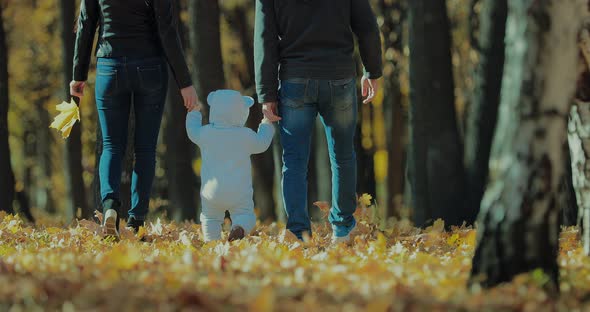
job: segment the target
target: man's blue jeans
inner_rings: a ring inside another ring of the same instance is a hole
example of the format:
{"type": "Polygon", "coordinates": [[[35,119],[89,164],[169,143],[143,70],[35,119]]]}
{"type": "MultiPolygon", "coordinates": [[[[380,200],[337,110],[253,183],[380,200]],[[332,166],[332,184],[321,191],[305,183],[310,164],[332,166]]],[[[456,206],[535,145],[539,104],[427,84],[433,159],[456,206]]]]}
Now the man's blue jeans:
{"type": "Polygon", "coordinates": [[[132,178],[132,201],[129,216],[134,216],[138,220],[144,220],[147,215],[151,189],[155,173],[156,157],[156,146],[167,92],[168,74],[167,63],[161,58],[140,59],[124,58],[99,58],[97,63],[96,94],[96,100],[100,125],[102,134],[103,148],[99,166],[100,187],[102,200],[111,199],[119,200],[119,192],[122,170],[122,161],[124,157],[127,143],[128,124],[131,106],[133,102],[135,121],[135,139],[134,143],[135,160],[132,178]]]}
{"type": "Polygon", "coordinates": [[[325,128],[328,144],[332,174],[332,206],[329,219],[337,236],[345,236],[356,223],[353,214],[356,208],[356,156],[354,148],[354,140],[357,118],[357,102],[356,79],[351,78],[340,80],[289,79],[281,81],[279,111],[282,118],[279,124],[283,154],[283,199],[288,219],[287,228],[301,239],[303,231],[311,234],[311,225],[307,204],[307,177],[312,133],[318,113],[325,128]]]}

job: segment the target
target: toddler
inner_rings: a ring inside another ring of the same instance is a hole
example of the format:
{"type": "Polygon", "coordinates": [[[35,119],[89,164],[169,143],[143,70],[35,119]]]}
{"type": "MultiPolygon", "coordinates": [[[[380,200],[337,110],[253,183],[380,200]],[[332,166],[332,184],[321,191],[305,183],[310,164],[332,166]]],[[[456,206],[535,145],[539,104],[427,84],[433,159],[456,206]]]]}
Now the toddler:
{"type": "Polygon", "coordinates": [[[226,209],[231,213],[232,227],[228,240],[231,241],[242,238],[251,232],[256,223],[256,217],[254,213],[253,192],[250,155],[261,153],[267,150],[271,143],[274,135],[274,126],[265,118],[260,125],[257,133],[246,127],[245,123],[248,117],[250,107],[254,105],[254,100],[250,97],[242,96],[239,92],[231,90],[219,90],[209,94],[207,101],[210,106],[210,125],[202,126],[201,112],[193,111],[188,113],[186,121],[187,134],[191,141],[198,145],[201,151],[202,161],[201,177],[202,181],[201,191],[202,207],[200,218],[205,241],[219,240],[226,209]]]}

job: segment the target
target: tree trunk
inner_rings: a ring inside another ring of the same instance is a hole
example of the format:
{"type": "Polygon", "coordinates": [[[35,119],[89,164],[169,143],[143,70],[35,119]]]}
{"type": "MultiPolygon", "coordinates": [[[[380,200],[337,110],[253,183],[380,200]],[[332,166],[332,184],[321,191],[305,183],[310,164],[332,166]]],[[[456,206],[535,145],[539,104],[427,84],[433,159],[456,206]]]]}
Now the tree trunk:
{"type": "Polygon", "coordinates": [[[473,223],[477,216],[487,181],[488,175],[488,165],[493,137],[496,125],[500,96],[504,63],[504,42],[507,14],[507,0],[484,0],[482,3],[479,30],[480,61],[475,74],[475,86],[467,117],[467,126],[465,138],[465,164],[467,197],[466,210],[467,214],[465,216],[468,223],[473,223]]]}
{"type": "Polygon", "coordinates": [[[587,163],[588,155],[590,151],[590,26],[587,22],[580,34],[580,45],[583,70],[581,75],[579,76],[574,104],[571,109],[568,124],[568,143],[570,149],[572,182],[576,197],[576,201],[578,208],[576,214],[570,210],[564,212],[564,221],[569,222],[572,217],[576,217],[576,222],[580,227],[585,254],[590,255],[590,220],[590,164],[587,163]]]}
{"type": "Polygon", "coordinates": [[[204,105],[202,110],[204,122],[208,124],[209,116],[209,110],[206,101],[208,94],[213,91],[224,88],[225,84],[225,80],[221,49],[220,32],[220,9],[218,0],[193,0],[188,2],[190,21],[190,39],[192,51],[192,58],[194,66],[194,81],[197,92],[204,105]]]}
{"type": "MultiPolygon", "coordinates": [[[[264,221],[268,220],[272,221],[276,220],[275,202],[272,190],[274,185],[274,165],[272,148],[270,148],[262,154],[254,155],[252,159],[254,198],[255,206],[259,212],[259,218],[264,221]]],[[[241,84],[245,90],[254,90],[254,65],[253,42],[252,35],[253,31],[248,23],[247,10],[255,4],[252,2],[245,5],[235,5],[225,13],[226,19],[232,30],[239,39],[242,50],[244,54],[246,66],[248,70],[246,74],[240,77],[241,84]]],[[[250,114],[246,125],[256,132],[263,116],[259,105],[254,105],[250,110],[250,114]]]]}
{"type": "MultiPolygon", "coordinates": [[[[198,187],[199,183],[193,169],[192,162],[195,155],[195,145],[187,138],[185,126],[186,110],[182,103],[182,97],[178,87],[172,75],[169,75],[167,102],[165,110],[165,124],[163,135],[166,147],[166,151],[164,159],[168,184],[168,189],[169,199],[173,217],[177,221],[183,221],[187,220],[194,221],[198,221],[198,200],[199,196],[198,187]]],[[[185,37],[185,30],[180,22],[180,2],[175,0],[176,11],[176,18],[179,22],[179,30],[183,46],[188,46],[185,37]]]]}
{"type": "Polygon", "coordinates": [[[485,286],[493,286],[512,279],[515,275],[537,269],[543,269],[556,287],[559,273],[557,264],[561,186],[565,174],[564,161],[566,157],[566,122],[577,76],[577,35],[584,9],[584,0],[509,1],[506,44],[506,55],[498,126],[494,139],[490,162],[491,182],[482,202],[479,218],[478,241],[472,268],[472,282],[481,282],[485,286]]]}
{"type": "MultiPolygon", "coordinates": [[[[77,215],[77,209],[81,210],[81,218],[86,219],[92,218],[93,214],[86,200],[86,192],[83,177],[82,154],[81,129],[81,123],[73,128],[69,138],[65,141],[64,160],[66,195],[66,211],[69,219],[74,219],[77,215]]],[[[74,34],[75,0],[60,0],[60,27],[62,46],[63,81],[64,91],[64,100],[69,100],[70,96],[69,89],[69,84],[72,79],[72,69],[74,42],[74,34]]]]}
{"type": "Polygon", "coordinates": [[[448,225],[460,225],[464,219],[464,175],[461,144],[456,119],[453,77],[451,63],[451,41],[446,2],[442,0],[413,0],[408,2],[409,7],[410,87],[410,118],[411,140],[409,166],[411,176],[414,219],[416,225],[422,226],[441,217],[448,225]]]}
{"type": "Polygon", "coordinates": [[[403,53],[403,25],[407,16],[406,9],[401,0],[392,1],[380,0],[378,6],[383,18],[381,29],[384,36],[384,46],[388,49],[385,55],[384,99],[383,106],[385,117],[387,140],[388,167],[387,176],[387,197],[385,217],[398,217],[401,206],[401,198],[404,192],[404,177],[405,173],[404,166],[405,145],[403,140],[405,133],[406,117],[404,113],[399,79],[402,69],[399,61],[403,53]]]}
{"type": "Polygon", "coordinates": [[[9,214],[14,212],[12,207],[14,195],[14,187],[15,185],[10,156],[8,125],[8,109],[9,105],[8,86],[8,54],[2,14],[2,6],[0,6],[0,210],[7,211],[9,214]]]}

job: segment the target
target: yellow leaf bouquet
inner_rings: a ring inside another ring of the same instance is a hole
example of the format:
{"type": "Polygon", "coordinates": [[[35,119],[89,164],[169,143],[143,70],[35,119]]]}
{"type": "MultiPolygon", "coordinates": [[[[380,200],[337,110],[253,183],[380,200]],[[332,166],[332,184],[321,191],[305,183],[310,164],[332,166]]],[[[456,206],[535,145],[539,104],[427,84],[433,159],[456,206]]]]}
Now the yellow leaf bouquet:
{"type": "Polygon", "coordinates": [[[69,103],[65,101],[55,107],[59,113],[54,119],[50,127],[62,132],[62,136],[64,139],[68,138],[75,123],[80,120],[80,114],[78,105],[75,102],[73,98],[69,103]]]}

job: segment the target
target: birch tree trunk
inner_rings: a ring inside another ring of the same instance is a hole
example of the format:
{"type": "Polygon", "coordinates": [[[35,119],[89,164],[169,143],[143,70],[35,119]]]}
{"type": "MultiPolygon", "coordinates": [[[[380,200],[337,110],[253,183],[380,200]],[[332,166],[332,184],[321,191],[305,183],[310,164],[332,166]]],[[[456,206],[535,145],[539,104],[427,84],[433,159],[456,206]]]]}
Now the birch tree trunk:
{"type": "Polygon", "coordinates": [[[508,5],[506,0],[484,0],[482,3],[479,30],[479,40],[477,45],[480,51],[480,61],[476,70],[475,78],[476,82],[467,117],[467,123],[465,139],[465,149],[464,154],[465,162],[467,197],[466,209],[468,222],[472,223],[476,218],[487,182],[488,176],[488,165],[493,137],[496,126],[505,57],[505,47],[504,43],[508,5]]]}
{"type": "Polygon", "coordinates": [[[478,243],[473,261],[471,282],[480,282],[485,286],[492,286],[511,280],[515,275],[540,268],[550,277],[554,285],[558,285],[558,269],[557,260],[558,248],[561,184],[566,173],[564,162],[566,155],[566,124],[577,76],[577,33],[582,21],[585,4],[583,0],[527,0],[523,1],[509,1],[506,43],[506,55],[498,126],[495,136],[490,160],[491,183],[483,199],[479,218],[478,243]]]}

